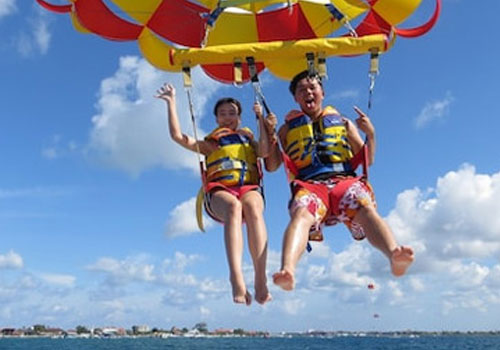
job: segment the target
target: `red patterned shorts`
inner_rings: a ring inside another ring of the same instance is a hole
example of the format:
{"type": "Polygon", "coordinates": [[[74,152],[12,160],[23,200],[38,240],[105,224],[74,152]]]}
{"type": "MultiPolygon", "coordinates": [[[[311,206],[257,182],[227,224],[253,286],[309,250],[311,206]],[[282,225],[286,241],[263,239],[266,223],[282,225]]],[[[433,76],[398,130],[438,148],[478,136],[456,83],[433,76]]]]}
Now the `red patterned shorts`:
{"type": "Polygon", "coordinates": [[[332,179],[306,182],[300,181],[294,182],[295,189],[293,198],[290,203],[289,207],[290,215],[298,208],[306,207],[310,213],[314,216],[315,222],[310,231],[320,231],[323,225],[331,226],[341,222],[345,224],[350,231],[354,239],[360,240],[366,237],[362,227],[353,220],[360,208],[371,205],[376,206],[373,190],[368,182],[361,180],[353,181],[343,193],[335,193],[335,187],[346,179],[332,179]],[[332,209],[338,204],[338,208],[335,214],[332,209]]]}

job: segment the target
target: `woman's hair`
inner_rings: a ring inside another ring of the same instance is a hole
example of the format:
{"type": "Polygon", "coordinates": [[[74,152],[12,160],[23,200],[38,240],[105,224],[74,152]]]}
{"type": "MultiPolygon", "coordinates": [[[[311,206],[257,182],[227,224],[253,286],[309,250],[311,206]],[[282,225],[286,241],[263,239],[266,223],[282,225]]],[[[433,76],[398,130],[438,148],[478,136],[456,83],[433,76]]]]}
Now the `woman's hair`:
{"type": "Polygon", "coordinates": [[[225,97],[218,100],[215,105],[214,108],[213,112],[216,117],[217,115],[217,111],[218,109],[222,104],[229,103],[235,104],[237,106],[238,114],[239,115],[241,115],[242,109],[241,105],[239,101],[233,98],[229,97],[225,97]]]}

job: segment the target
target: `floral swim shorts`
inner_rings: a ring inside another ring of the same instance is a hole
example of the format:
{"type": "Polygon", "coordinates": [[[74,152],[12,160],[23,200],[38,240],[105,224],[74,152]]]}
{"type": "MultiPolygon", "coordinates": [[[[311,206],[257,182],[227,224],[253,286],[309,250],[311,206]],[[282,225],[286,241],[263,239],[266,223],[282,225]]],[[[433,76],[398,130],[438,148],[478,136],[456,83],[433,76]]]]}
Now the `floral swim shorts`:
{"type": "Polygon", "coordinates": [[[310,231],[320,231],[323,225],[331,226],[341,222],[345,224],[350,231],[354,239],[359,240],[366,238],[362,227],[353,221],[360,207],[371,205],[376,206],[373,190],[367,181],[348,179],[352,182],[343,193],[339,193],[334,188],[347,179],[329,179],[318,181],[294,181],[294,196],[290,203],[289,210],[291,215],[297,208],[306,207],[310,213],[314,216],[315,222],[310,231]],[[333,208],[338,206],[335,214],[333,208]]]}

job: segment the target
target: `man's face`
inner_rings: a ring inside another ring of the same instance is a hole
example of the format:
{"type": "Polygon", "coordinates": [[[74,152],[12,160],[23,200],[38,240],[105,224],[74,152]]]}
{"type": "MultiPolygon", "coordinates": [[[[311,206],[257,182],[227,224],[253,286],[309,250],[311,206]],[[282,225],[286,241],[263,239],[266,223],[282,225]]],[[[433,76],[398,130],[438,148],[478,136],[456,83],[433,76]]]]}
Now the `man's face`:
{"type": "Polygon", "coordinates": [[[323,89],[317,78],[312,78],[306,77],[298,82],[296,88],[294,98],[301,108],[303,112],[312,117],[317,117],[321,113],[322,109],[322,103],[324,95],[323,89]]]}

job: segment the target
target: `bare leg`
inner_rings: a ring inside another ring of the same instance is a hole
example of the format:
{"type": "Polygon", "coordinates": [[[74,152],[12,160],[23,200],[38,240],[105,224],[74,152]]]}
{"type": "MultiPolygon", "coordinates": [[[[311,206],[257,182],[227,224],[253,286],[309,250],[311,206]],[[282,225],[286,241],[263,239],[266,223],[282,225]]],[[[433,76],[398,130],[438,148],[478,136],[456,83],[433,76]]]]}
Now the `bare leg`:
{"type": "Polygon", "coordinates": [[[413,248],[406,246],[399,246],[395,240],[391,230],[384,220],[380,217],[376,210],[373,206],[361,207],[353,220],[362,226],[367,238],[371,244],[387,256],[390,261],[393,275],[398,276],[404,275],[408,268],[414,260],[413,248]]]}
{"type": "Polygon", "coordinates": [[[273,282],[285,290],[289,291],[294,289],[295,285],[295,269],[297,264],[307,245],[309,229],[314,222],[314,216],[305,208],[298,208],[293,214],[290,222],[285,231],[283,240],[282,253],[282,261],[281,270],[273,275],[273,282]]]}
{"type": "Polygon", "coordinates": [[[266,269],[267,253],[267,233],[263,215],[264,206],[263,199],[260,193],[256,191],[248,191],[241,199],[245,221],[246,222],[249,248],[253,263],[254,271],[255,298],[258,303],[263,304],[272,299],[268,290],[267,285],[266,269]]]}
{"type": "Polygon", "coordinates": [[[243,240],[242,231],[242,209],[240,201],[232,195],[224,191],[217,191],[212,196],[211,203],[211,207],[215,215],[224,222],[224,238],[226,251],[230,274],[230,281],[232,286],[233,302],[250,305],[251,301],[251,297],[246,288],[242,271],[243,240]]]}

